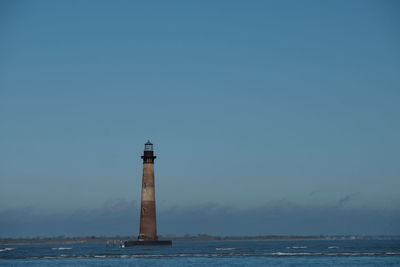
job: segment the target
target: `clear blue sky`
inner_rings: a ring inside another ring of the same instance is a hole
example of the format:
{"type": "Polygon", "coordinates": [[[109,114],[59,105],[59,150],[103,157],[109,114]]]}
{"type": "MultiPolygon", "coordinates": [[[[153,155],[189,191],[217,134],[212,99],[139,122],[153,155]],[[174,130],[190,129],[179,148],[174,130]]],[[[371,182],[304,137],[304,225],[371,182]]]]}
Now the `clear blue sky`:
{"type": "Polygon", "coordinates": [[[0,213],[29,208],[39,214],[67,214],[82,210],[101,210],[110,203],[136,203],[140,201],[142,145],[149,139],[154,143],[156,156],[156,195],[160,212],[175,207],[182,209],[207,205],[227,206],[244,212],[277,203],[288,203],[310,209],[316,206],[393,212],[400,209],[400,5],[398,1],[52,1],[0,1],[0,213]]]}

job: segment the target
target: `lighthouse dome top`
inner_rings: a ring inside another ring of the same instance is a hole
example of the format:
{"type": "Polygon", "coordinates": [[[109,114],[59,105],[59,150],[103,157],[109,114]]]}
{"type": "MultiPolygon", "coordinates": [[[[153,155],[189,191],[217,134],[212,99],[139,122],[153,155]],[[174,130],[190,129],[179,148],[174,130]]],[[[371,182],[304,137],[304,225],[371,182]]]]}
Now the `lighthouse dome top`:
{"type": "Polygon", "coordinates": [[[148,140],[145,144],[145,151],[153,151],[153,144],[148,140]]]}

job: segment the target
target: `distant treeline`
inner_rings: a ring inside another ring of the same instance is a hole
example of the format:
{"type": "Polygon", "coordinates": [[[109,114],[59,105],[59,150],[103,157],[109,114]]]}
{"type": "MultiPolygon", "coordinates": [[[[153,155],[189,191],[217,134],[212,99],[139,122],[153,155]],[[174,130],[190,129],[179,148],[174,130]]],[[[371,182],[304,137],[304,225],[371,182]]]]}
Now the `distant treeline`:
{"type": "MultiPolygon", "coordinates": [[[[159,235],[159,240],[186,241],[232,241],[259,240],[257,241],[266,240],[339,240],[353,240],[357,239],[368,240],[400,240],[400,236],[397,235],[393,236],[384,235],[380,236],[354,235],[347,235],[325,236],[321,235],[317,236],[279,235],[270,235],[248,236],[214,236],[205,234],[191,235],[187,234],[183,236],[167,235],[163,236],[159,235]]],[[[18,238],[0,238],[0,244],[26,244],[49,243],[78,243],[121,242],[125,240],[136,240],[138,236],[112,236],[114,237],[97,236],[91,235],[93,236],[81,237],[67,237],[63,236],[51,237],[18,238]]]]}

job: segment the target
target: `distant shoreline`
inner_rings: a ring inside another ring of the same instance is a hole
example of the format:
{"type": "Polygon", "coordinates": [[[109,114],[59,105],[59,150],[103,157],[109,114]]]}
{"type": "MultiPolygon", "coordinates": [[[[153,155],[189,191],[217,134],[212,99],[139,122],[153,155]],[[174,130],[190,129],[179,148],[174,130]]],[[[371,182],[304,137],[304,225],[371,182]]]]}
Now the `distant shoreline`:
{"type": "MultiPolygon", "coordinates": [[[[313,240],[400,240],[400,236],[396,235],[381,235],[377,236],[355,235],[322,236],[302,236],[282,235],[252,236],[228,236],[224,237],[207,235],[206,234],[193,236],[189,235],[181,236],[159,236],[159,240],[171,240],[175,242],[192,242],[219,241],[293,241],[300,240],[298,241],[313,240]]],[[[46,237],[24,238],[0,238],[0,245],[13,244],[69,244],[92,243],[116,243],[128,240],[134,240],[138,237],[126,236],[102,237],[91,236],[89,237],[46,237]]]]}

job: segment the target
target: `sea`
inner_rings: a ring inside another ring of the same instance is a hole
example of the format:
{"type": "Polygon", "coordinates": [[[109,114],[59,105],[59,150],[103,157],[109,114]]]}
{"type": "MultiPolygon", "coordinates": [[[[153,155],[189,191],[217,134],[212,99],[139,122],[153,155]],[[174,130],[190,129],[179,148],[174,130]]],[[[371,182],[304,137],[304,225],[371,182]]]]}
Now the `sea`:
{"type": "Polygon", "coordinates": [[[0,245],[0,266],[125,266],[269,266],[400,266],[400,240],[297,240],[295,241],[224,241],[202,242],[174,242],[171,247],[128,247],[124,248],[114,243],[47,244],[0,245]]]}

